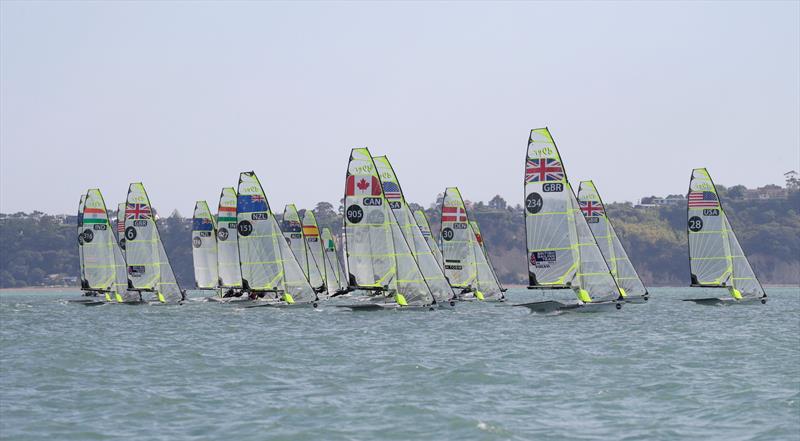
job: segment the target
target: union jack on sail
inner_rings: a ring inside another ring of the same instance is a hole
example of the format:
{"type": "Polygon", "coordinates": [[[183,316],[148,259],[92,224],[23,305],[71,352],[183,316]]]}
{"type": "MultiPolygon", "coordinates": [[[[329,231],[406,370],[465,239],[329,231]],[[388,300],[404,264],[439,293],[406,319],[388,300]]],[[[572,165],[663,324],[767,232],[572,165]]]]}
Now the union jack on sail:
{"type": "Polygon", "coordinates": [[[590,217],[602,215],[604,214],[604,210],[603,206],[599,202],[591,201],[579,201],[580,209],[583,213],[585,217],[590,217]]]}
{"type": "Polygon", "coordinates": [[[529,158],[526,163],[526,167],[525,182],[537,182],[560,181],[564,180],[564,172],[563,167],[560,161],[556,159],[547,158],[531,159],[529,158]]]}
{"type": "Polygon", "coordinates": [[[151,219],[152,212],[148,204],[137,204],[127,203],[125,213],[127,219],[151,219]]]}

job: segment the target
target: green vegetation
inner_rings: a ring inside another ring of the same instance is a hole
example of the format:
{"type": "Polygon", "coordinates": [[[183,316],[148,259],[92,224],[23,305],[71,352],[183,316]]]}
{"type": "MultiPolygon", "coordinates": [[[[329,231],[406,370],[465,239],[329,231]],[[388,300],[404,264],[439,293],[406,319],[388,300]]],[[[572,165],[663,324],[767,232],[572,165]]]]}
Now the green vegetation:
{"type": "MultiPolygon", "coordinates": [[[[29,215],[21,213],[0,218],[0,288],[61,284],[65,277],[78,276],[76,226],[64,223],[62,218],[36,212],[29,215]]],[[[762,282],[776,284],[800,284],[800,191],[792,191],[787,199],[739,200],[725,197],[725,188],[720,188],[725,208],[743,247],[762,282]]],[[[688,285],[688,265],[685,229],[685,206],[635,207],[629,203],[614,203],[607,206],[607,212],[639,273],[648,285],[688,285]]],[[[472,203],[470,213],[479,222],[487,248],[501,280],[508,284],[526,284],[525,233],[522,208],[518,205],[511,207],[498,195],[486,204],[482,202],[472,203]]],[[[174,212],[171,216],[160,220],[159,227],[177,277],[183,287],[194,287],[191,250],[191,221],[174,212]]],[[[314,209],[320,227],[329,227],[337,238],[341,231],[341,217],[330,203],[320,201],[314,209]]],[[[435,207],[425,210],[435,232],[438,228],[439,214],[435,207]]],[[[728,192],[741,191],[733,186],[728,192]]]]}

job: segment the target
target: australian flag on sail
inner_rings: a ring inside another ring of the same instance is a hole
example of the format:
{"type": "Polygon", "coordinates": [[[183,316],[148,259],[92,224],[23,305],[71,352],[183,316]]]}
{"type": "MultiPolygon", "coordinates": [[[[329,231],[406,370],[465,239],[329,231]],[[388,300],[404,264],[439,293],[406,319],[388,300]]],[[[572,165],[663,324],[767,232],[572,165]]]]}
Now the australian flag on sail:
{"type": "Polygon", "coordinates": [[[581,211],[582,211],[585,217],[590,217],[599,216],[604,214],[603,206],[599,202],[591,201],[580,201],[579,203],[581,211]]]}
{"type": "Polygon", "coordinates": [[[126,203],[125,217],[128,219],[151,219],[152,212],[148,204],[136,204],[126,203]]]}
{"type": "Polygon", "coordinates": [[[383,184],[383,188],[386,199],[400,199],[402,195],[399,185],[397,183],[384,181],[383,184]]]}
{"type": "Polygon", "coordinates": [[[193,218],[193,231],[213,231],[213,225],[211,219],[205,218],[193,218]]]}
{"type": "Polygon", "coordinates": [[[688,208],[719,208],[719,203],[717,197],[715,193],[710,191],[690,191],[688,197],[688,208]]]}
{"type": "Polygon", "coordinates": [[[237,198],[237,210],[239,213],[260,212],[265,212],[269,210],[266,200],[262,195],[239,195],[237,198]]]}
{"type": "Polygon", "coordinates": [[[564,180],[564,174],[563,167],[559,160],[547,158],[531,159],[529,158],[526,163],[526,167],[525,182],[537,182],[560,181],[564,180]]]}

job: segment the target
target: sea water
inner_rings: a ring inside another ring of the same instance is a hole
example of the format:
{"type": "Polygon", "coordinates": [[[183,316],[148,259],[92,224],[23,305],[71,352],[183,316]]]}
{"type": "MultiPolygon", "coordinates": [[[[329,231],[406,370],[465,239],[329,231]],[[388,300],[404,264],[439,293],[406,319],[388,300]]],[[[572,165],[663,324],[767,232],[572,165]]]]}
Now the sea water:
{"type": "MultiPolygon", "coordinates": [[[[78,298],[78,291],[3,291],[0,295],[0,438],[12,440],[186,440],[227,439],[368,440],[372,439],[431,440],[788,440],[800,438],[800,291],[796,288],[771,288],[767,305],[713,307],[682,302],[681,298],[727,294],[720,290],[655,288],[648,304],[626,306],[620,311],[586,314],[536,315],[523,308],[476,302],[458,304],[455,310],[352,312],[324,305],[318,309],[242,308],[236,305],[194,302],[181,306],[84,306],[63,301],[78,298]]],[[[510,290],[511,303],[530,300],[533,292],[510,290]]]]}

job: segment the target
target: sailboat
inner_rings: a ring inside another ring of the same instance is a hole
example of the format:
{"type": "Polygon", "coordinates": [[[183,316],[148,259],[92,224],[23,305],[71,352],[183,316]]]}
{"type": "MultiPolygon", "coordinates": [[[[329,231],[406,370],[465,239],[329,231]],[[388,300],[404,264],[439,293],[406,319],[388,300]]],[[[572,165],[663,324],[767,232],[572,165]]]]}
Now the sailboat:
{"type": "Polygon", "coordinates": [[[375,164],[368,148],[354,148],[350,154],[345,186],[345,214],[344,218],[345,256],[347,264],[349,288],[369,292],[371,301],[350,305],[342,305],[354,309],[432,309],[436,301],[416,261],[384,194],[375,164]]]}
{"type": "Polygon", "coordinates": [[[687,199],[687,229],[692,287],[719,288],[727,288],[730,298],[717,298],[685,299],[701,304],[716,305],[766,303],[767,296],[761,284],[756,277],[748,260],[743,251],[727,218],[715,186],[706,168],[697,168],[692,171],[687,199]]]}
{"type": "MultiPolygon", "coordinates": [[[[88,297],[97,297],[97,292],[89,288],[85,275],[85,267],[83,245],[84,245],[83,234],[83,212],[86,198],[86,194],[82,194],[79,201],[79,204],[77,220],[77,227],[78,249],[79,256],[80,282],[82,295],[88,297]]],[[[72,302],[93,301],[90,299],[84,299],[82,300],[72,300],[72,302]]]]}
{"type": "Polygon", "coordinates": [[[548,128],[532,129],[528,142],[525,173],[525,206],[528,266],[529,272],[529,289],[572,289],[577,297],[577,304],[550,300],[521,304],[536,312],[568,311],[588,312],[622,307],[621,293],[579,207],[566,173],[558,150],[548,128]]]}
{"type": "MultiPolygon", "coordinates": [[[[346,286],[342,284],[343,279],[341,275],[338,259],[335,255],[335,244],[332,244],[335,261],[331,262],[326,249],[328,245],[325,241],[326,239],[320,235],[320,231],[314,214],[312,210],[306,210],[303,217],[302,222],[303,235],[306,241],[310,259],[317,264],[321,273],[329,297],[343,294],[347,292],[346,286]]],[[[327,233],[331,240],[333,240],[329,230],[327,233]]]]}
{"type": "Polygon", "coordinates": [[[322,294],[327,292],[325,281],[322,271],[314,255],[309,249],[301,219],[295,205],[293,204],[287,204],[284,209],[281,229],[286,240],[299,263],[306,277],[311,285],[318,294],[322,294]]]}
{"type": "Polygon", "coordinates": [[[261,306],[285,306],[318,305],[318,297],[294,254],[286,241],[274,215],[271,211],[262,186],[254,171],[240,173],[237,199],[238,239],[243,288],[250,292],[251,298],[258,297],[273,301],[261,306]]]}
{"type": "Polygon", "coordinates": [[[417,264],[427,284],[439,306],[454,306],[454,301],[457,296],[449,284],[431,249],[423,236],[413,215],[405,200],[398,178],[390,162],[386,156],[378,156],[373,158],[381,182],[384,195],[417,264]]]}
{"type": "Polygon", "coordinates": [[[128,289],[127,268],[125,256],[125,251],[126,241],[124,236],[125,226],[125,217],[126,203],[122,202],[117,207],[115,223],[116,227],[116,248],[115,253],[119,252],[119,256],[115,260],[116,281],[115,283],[116,299],[118,303],[133,304],[139,304],[143,302],[139,293],[128,289]]]}
{"type": "Polygon", "coordinates": [[[621,293],[626,303],[643,303],[649,299],[649,293],[637,273],[616,233],[610,220],[607,216],[604,204],[593,182],[589,180],[580,182],[577,196],[580,208],[596,240],[604,258],[620,288],[621,293]]]}
{"type": "MultiPolygon", "coordinates": [[[[326,227],[322,231],[322,237],[323,253],[326,270],[326,285],[331,289],[335,289],[334,296],[344,294],[350,292],[347,285],[347,280],[341,266],[335,241],[330,229],[326,227]]],[[[306,214],[306,217],[310,213],[313,215],[309,210],[306,214]]]]}
{"type": "Polygon", "coordinates": [[[503,292],[491,270],[485,255],[477,241],[476,234],[471,225],[469,219],[463,199],[458,188],[450,187],[445,190],[443,201],[440,233],[445,273],[452,287],[460,290],[461,300],[468,300],[472,298],[479,300],[504,300],[503,292]]]}
{"type": "Polygon", "coordinates": [[[132,183],[129,187],[126,203],[125,218],[125,256],[126,260],[129,290],[137,291],[140,295],[144,292],[153,293],[158,302],[176,304],[185,300],[185,296],[178,284],[159,234],[155,214],[146,191],[141,183],[132,183]]]}
{"type": "Polygon", "coordinates": [[[439,246],[433,236],[431,230],[430,225],[424,211],[420,209],[414,212],[414,217],[419,228],[422,234],[440,267],[444,270],[443,259],[439,246]]]}
{"type": "Polygon", "coordinates": [[[490,259],[483,240],[483,237],[480,231],[479,225],[476,220],[471,220],[470,224],[474,232],[477,243],[480,247],[489,268],[498,286],[502,292],[506,292],[508,290],[503,287],[497,275],[493,265],[490,259]]]}
{"type": "Polygon", "coordinates": [[[214,290],[221,294],[218,289],[218,284],[219,278],[217,257],[218,253],[217,244],[217,226],[206,201],[197,201],[194,209],[192,229],[192,250],[193,264],[196,286],[199,290],[214,290]]]}
{"type": "Polygon", "coordinates": [[[218,206],[217,219],[217,249],[218,285],[223,292],[223,298],[242,297],[242,277],[239,256],[237,221],[237,194],[235,189],[231,187],[224,187],[221,192],[218,206]]]}

